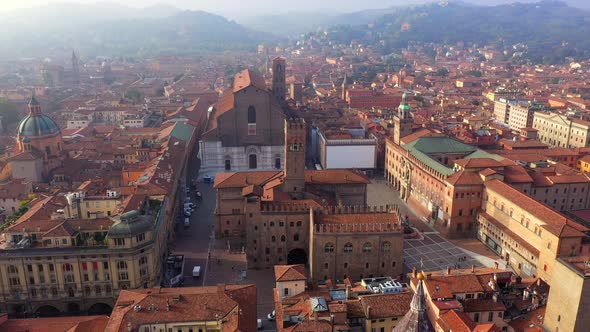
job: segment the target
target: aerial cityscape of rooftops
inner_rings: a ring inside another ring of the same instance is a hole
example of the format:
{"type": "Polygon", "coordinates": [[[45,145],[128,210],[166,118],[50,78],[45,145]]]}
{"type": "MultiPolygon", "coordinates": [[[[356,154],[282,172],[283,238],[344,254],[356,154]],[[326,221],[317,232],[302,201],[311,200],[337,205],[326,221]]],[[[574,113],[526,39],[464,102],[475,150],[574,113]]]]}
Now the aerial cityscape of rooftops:
{"type": "Polygon", "coordinates": [[[476,332],[590,332],[590,38],[590,2],[582,1],[372,1],[331,0],[284,3],[269,0],[169,1],[131,0],[127,5],[89,1],[25,0],[0,3],[0,20],[3,24],[0,55],[0,332],[404,332],[409,331],[476,332]]]}

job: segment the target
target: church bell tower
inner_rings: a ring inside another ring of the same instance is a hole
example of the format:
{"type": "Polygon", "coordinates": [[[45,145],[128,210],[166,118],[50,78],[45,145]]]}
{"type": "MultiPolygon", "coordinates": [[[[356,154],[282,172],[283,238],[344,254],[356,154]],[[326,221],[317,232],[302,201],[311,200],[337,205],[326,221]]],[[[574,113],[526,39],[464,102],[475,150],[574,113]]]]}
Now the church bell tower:
{"type": "Polygon", "coordinates": [[[282,105],[285,101],[286,89],[286,75],[285,71],[286,67],[286,59],[279,57],[273,59],[272,68],[272,89],[273,97],[277,103],[282,105]]]}
{"type": "Polygon", "coordinates": [[[306,147],[306,139],[307,131],[305,121],[301,118],[289,118],[285,120],[285,157],[284,170],[283,191],[289,193],[303,195],[305,184],[305,169],[306,147]]]}
{"type": "Polygon", "coordinates": [[[394,143],[399,145],[402,138],[411,134],[412,130],[413,120],[410,114],[410,106],[408,102],[408,97],[405,92],[402,97],[402,101],[398,108],[398,111],[394,118],[394,143]]]}

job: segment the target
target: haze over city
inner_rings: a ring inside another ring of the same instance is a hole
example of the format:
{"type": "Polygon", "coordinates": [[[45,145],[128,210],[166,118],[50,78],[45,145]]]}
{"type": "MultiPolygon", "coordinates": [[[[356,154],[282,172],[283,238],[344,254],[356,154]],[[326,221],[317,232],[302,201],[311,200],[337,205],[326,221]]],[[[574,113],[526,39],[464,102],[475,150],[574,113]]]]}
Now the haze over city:
{"type": "MultiPolygon", "coordinates": [[[[238,19],[246,16],[276,14],[294,11],[301,12],[310,12],[321,11],[341,13],[372,9],[377,9],[395,6],[405,6],[415,4],[421,4],[433,2],[429,0],[369,0],[365,1],[343,0],[324,0],[320,1],[306,0],[282,2],[279,6],[275,0],[248,0],[247,4],[234,0],[220,0],[216,1],[204,0],[172,0],[164,2],[160,0],[137,0],[115,1],[79,0],[4,0],[0,6],[0,12],[54,4],[69,3],[92,4],[115,4],[141,8],[158,5],[174,6],[180,9],[197,10],[202,10],[238,19]]],[[[511,3],[511,0],[467,0],[464,2],[480,5],[493,5],[511,3]]],[[[564,0],[570,5],[583,8],[588,8],[588,3],[584,0],[564,0]]],[[[535,0],[521,0],[522,3],[535,2],[535,0]]]]}

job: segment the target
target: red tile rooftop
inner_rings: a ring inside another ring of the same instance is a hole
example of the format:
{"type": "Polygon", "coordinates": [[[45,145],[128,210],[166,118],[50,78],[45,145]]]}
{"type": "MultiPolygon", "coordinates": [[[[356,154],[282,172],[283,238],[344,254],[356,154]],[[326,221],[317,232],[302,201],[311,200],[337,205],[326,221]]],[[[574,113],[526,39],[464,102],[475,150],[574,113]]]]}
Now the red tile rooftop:
{"type": "Polygon", "coordinates": [[[275,281],[279,282],[292,281],[296,281],[300,280],[304,281],[308,278],[306,276],[305,265],[275,265],[274,267],[275,281]]]}

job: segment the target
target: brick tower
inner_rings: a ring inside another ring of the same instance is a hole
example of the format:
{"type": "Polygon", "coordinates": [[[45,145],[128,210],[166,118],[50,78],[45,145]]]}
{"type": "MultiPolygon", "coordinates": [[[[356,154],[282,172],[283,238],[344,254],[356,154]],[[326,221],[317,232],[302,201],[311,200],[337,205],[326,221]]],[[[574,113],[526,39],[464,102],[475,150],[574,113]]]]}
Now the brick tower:
{"type": "Polygon", "coordinates": [[[272,68],[272,89],[273,97],[277,103],[282,105],[285,101],[286,89],[286,75],[285,71],[286,67],[286,59],[279,57],[273,59],[272,68]]]}
{"type": "Polygon", "coordinates": [[[305,181],[306,136],[307,134],[305,121],[301,118],[290,118],[285,120],[285,155],[284,172],[283,191],[294,194],[302,195],[304,191],[305,181]]]}

